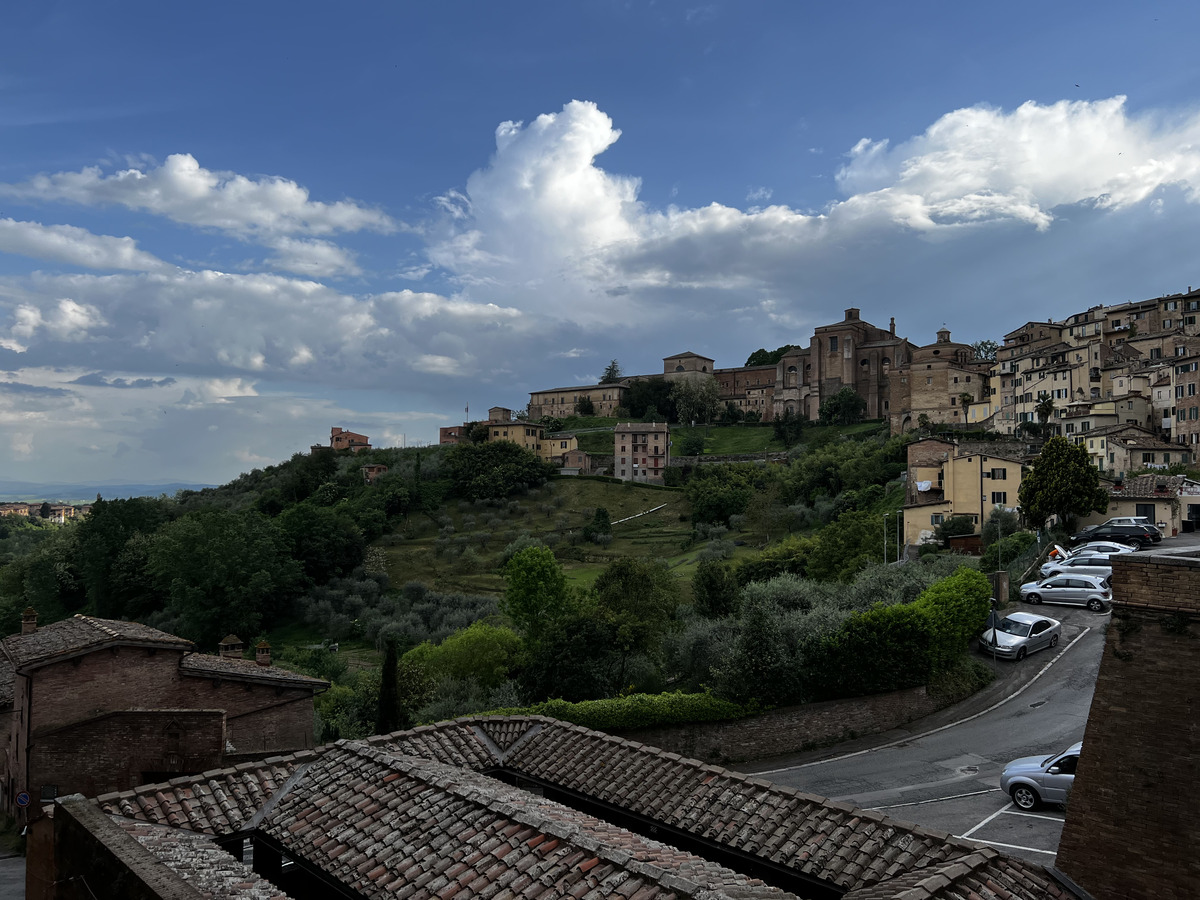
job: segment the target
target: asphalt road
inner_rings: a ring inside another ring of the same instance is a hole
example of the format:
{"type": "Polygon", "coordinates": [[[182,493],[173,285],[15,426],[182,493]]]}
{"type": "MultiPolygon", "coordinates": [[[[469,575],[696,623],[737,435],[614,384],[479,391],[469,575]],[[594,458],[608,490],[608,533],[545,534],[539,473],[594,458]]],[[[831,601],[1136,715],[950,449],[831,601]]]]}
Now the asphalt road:
{"type": "Polygon", "coordinates": [[[885,812],[898,819],[978,841],[1043,864],[1053,864],[1065,813],[1060,807],[1045,807],[1029,814],[1016,809],[999,789],[999,774],[1006,763],[1016,757],[1054,753],[1082,739],[1104,642],[1104,628],[1110,616],[1068,607],[1041,606],[1038,611],[1063,622],[1063,638],[1057,649],[1038,652],[1020,662],[996,662],[1003,675],[985,696],[916,723],[904,730],[824,752],[833,758],[802,757],[744,768],[783,785],[885,812]]]}

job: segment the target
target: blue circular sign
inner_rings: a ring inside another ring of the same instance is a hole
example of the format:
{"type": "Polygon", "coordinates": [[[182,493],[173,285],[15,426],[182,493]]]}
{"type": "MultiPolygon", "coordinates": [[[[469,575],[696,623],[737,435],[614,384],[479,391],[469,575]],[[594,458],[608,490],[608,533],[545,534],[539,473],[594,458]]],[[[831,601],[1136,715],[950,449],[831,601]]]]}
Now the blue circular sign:
{"type": "Polygon", "coordinates": [[[19,792],[15,799],[16,805],[21,808],[24,808],[29,806],[31,802],[31,795],[27,792],[19,792]]]}

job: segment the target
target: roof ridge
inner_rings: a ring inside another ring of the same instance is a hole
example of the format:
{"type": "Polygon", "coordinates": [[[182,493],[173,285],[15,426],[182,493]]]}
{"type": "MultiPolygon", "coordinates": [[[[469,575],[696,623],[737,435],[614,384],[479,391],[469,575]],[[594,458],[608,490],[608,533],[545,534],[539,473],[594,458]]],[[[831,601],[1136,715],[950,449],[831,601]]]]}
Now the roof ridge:
{"type": "MultiPolygon", "coordinates": [[[[526,794],[520,789],[485,775],[427,758],[392,754],[359,741],[339,741],[335,746],[393,769],[400,768],[407,775],[455,796],[463,801],[491,811],[557,839],[562,840],[634,874],[640,875],[686,896],[735,898],[736,894],[723,889],[701,884],[673,869],[636,859],[632,851],[611,846],[598,837],[588,834],[579,824],[543,813],[537,809],[512,803],[512,794],[526,794]],[[480,781],[485,779],[503,788],[502,794],[485,795],[480,781]]],[[[735,874],[744,874],[689,851],[683,851],[688,857],[710,863],[735,874]]],[[[594,820],[605,821],[543,797],[546,802],[594,820]]],[[[646,845],[669,848],[667,843],[637,834],[646,845]]]]}
{"type": "Polygon", "coordinates": [[[116,638],[122,637],[121,633],[104,624],[99,620],[87,615],[77,613],[74,617],[81,620],[85,623],[110,636],[116,638]]]}

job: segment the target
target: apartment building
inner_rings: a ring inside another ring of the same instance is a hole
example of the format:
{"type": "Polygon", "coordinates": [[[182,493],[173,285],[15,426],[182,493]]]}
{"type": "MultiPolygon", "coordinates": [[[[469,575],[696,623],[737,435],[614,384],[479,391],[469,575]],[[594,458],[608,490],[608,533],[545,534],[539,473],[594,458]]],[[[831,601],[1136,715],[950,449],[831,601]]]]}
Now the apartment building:
{"type": "Polygon", "coordinates": [[[614,427],[614,452],[613,473],[616,478],[628,481],[651,483],[663,483],[663,473],[669,464],[670,456],[669,430],[665,423],[621,423],[614,427]]]}
{"type": "Polygon", "coordinates": [[[1000,455],[976,445],[961,446],[956,442],[931,437],[908,445],[908,472],[904,516],[904,541],[908,546],[932,541],[936,529],[947,519],[956,516],[969,516],[978,530],[994,508],[1019,509],[1018,493],[1022,476],[1022,463],[1019,459],[1000,455]]]}

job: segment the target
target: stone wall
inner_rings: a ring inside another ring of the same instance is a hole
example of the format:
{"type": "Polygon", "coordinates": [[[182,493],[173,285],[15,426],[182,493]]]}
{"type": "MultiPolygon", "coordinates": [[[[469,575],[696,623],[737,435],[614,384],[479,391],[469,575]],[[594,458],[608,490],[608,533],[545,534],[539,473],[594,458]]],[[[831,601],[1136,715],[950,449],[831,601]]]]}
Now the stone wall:
{"type": "Polygon", "coordinates": [[[1099,900],[1130,898],[1179,900],[1200,895],[1200,727],[1200,557],[1157,553],[1113,560],[1114,605],[1085,734],[1084,743],[1057,858],[1057,867],[1099,900]]]}
{"type": "Polygon", "coordinates": [[[715,722],[621,732],[620,736],[689,757],[722,764],[798,752],[862,735],[886,731],[936,711],[955,699],[938,700],[929,696],[924,686],[866,697],[815,703],[769,711],[756,717],[728,722],[715,722]]]}

